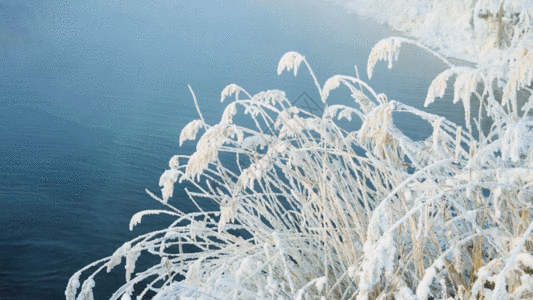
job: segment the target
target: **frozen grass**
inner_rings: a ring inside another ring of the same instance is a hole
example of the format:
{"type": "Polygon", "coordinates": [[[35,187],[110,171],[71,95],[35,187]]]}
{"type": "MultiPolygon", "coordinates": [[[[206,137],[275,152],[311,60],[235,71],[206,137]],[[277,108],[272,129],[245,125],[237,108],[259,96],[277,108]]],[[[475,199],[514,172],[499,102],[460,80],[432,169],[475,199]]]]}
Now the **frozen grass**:
{"type": "MultiPolygon", "coordinates": [[[[110,299],[128,299],[135,293],[141,298],[151,290],[157,293],[154,299],[526,299],[533,299],[533,118],[528,114],[533,105],[533,96],[521,105],[516,95],[518,91],[527,90],[533,79],[533,52],[527,38],[508,50],[508,59],[475,67],[457,67],[442,58],[451,67],[435,78],[428,91],[426,106],[443,96],[449,78],[455,77],[454,102],[461,101],[465,109],[466,128],[462,128],[440,116],[427,113],[375,93],[367,84],[356,77],[335,75],[320,86],[306,58],[295,52],[286,53],[279,62],[278,73],[306,69],[313,77],[324,103],[333,89],[348,88],[352,94],[355,106],[327,105],[322,116],[316,116],[292,106],[282,91],[272,90],[252,95],[233,83],[222,91],[221,100],[232,97],[219,124],[208,125],[203,118],[195,98],[200,118],[191,122],[182,131],[179,143],[196,138],[198,132],[203,132],[197,143],[197,151],[190,156],[174,156],[160,180],[161,198],[147,190],[148,194],[168,208],[140,212],[132,217],[130,228],[139,223],[143,215],[166,213],[177,220],[167,228],[144,235],[126,243],[112,255],[87,266],[71,277],[66,292],[67,299],[92,299],[93,278],[104,270],[110,271],[125,259],[126,282],[110,299]],[[412,141],[395,126],[391,115],[396,111],[417,115],[433,126],[433,134],[425,141],[412,141]],[[170,200],[177,181],[187,181],[196,188],[186,191],[198,209],[197,213],[184,213],[170,200]],[[145,252],[157,257],[159,262],[149,268],[135,272],[136,259],[145,252]],[[337,120],[358,118],[363,125],[353,132],[339,127],[337,120]],[[205,211],[202,204],[212,201],[220,208],[214,211],[205,211]],[[480,102],[479,111],[470,111],[471,96],[480,102]],[[493,121],[489,130],[482,130],[482,117],[493,121]],[[245,117],[253,126],[239,125],[245,117]],[[78,294],[82,272],[85,279],[78,294]],[[496,93],[497,85],[502,86],[502,93],[496,93]]],[[[371,77],[373,65],[384,58],[391,66],[403,42],[418,43],[404,38],[388,38],[377,44],[369,56],[368,72],[371,77]]]]}

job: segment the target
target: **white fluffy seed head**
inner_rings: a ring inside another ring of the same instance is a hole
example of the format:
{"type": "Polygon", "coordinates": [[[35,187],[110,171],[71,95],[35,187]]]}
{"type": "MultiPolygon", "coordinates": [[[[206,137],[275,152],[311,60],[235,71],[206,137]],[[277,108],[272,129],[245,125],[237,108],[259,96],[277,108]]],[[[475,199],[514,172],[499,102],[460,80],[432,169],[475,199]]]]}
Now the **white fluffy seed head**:
{"type": "Polygon", "coordinates": [[[533,80],[533,51],[530,50],[531,44],[530,44],[525,47],[521,47],[513,53],[513,62],[510,66],[514,67],[509,79],[503,90],[502,105],[505,105],[509,102],[511,102],[511,106],[515,115],[517,112],[517,93],[520,89],[529,85],[533,80]]]}
{"type": "Polygon", "coordinates": [[[181,181],[186,178],[191,178],[195,176],[200,176],[200,173],[206,169],[209,165],[218,155],[219,149],[228,141],[230,137],[237,137],[237,143],[242,143],[243,137],[243,132],[236,125],[220,124],[216,124],[208,129],[202,136],[197,143],[196,152],[191,155],[187,164],[184,176],[181,177],[181,181]]]}
{"type": "Polygon", "coordinates": [[[227,222],[234,222],[236,215],[236,211],[237,207],[236,203],[233,199],[229,199],[225,204],[224,206],[221,206],[221,214],[218,226],[218,231],[221,232],[223,231],[225,226],[227,222]]]}
{"type": "Polygon", "coordinates": [[[458,75],[454,85],[454,96],[453,103],[457,103],[461,99],[463,104],[465,113],[465,120],[468,131],[471,131],[470,112],[471,95],[476,91],[477,85],[480,78],[479,70],[475,69],[469,68],[464,67],[464,71],[458,75]]]}
{"type": "Polygon", "coordinates": [[[447,82],[450,77],[455,74],[457,68],[453,68],[444,71],[435,78],[432,82],[429,88],[424,105],[424,107],[428,107],[432,103],[433,103],[436,97],[442,98],[444,96],[447,85],[447,82]]]}
{"type": "Polygon", "coordinates": [[[169,167],[172,169],[177,170],[179,167],[179,155],[174,155],[169,161],[169,167]]]}
{"type": "Polygon", "coordinates": [[[253,96],[250,102],[250,104],[257,106],[274,106],[279,103],[286,101],[286,95],[284,91],[276,90],[266,90],[268,91],[263,91],[258,93],[253,96]]]}
{"type": "Polygon", "coordinates": [[[277,71],[278,75],[282,75],[281,74],[286,68],[288,72],[289,71],[294,70],[294,75],[296,76],[297,75],[297,71],[301,62],[306,58],[299,53],[292,51],[289,52],[285,53],[279,62],[277,71]]]}
{"type": "Polygon", "coordinates": [[[222,116],[220,124],[221,123],[228,124],[232,124],[233,122],[233,117],[236,115],[237,111],[236,106],[236,102],[232,102],[226,107],[222,116]]]}
{"type": "Polygon", "coordinates": [[[367,65],[367,70],[368,78],[371,79],[374,67],[378,60],[388,60],[388,69],[392,68],[392,62],[397,60],[399,55],[399,49],[401,45],[402,41],[400,38],[391,37],[382,40],[377,43],[373,48],[370,53],[367,65]]]}
{"type": "Polygon", "coordinates": [[[74,300],[78,289],[80,285],[79,280],[81,273],[82,272],[78,271],[70,278],[67,287],[65,291],[66,300],[74,300]]]}
{"type": "Polygon", "coordinates": [[[109,273],[113,268],[121,263],[123,257],[131,247],[130,243],[128,241],[124,244],[114,252],[112,257],[108,263],[107,268],[107,272],[109,273]]]}
{"type": "Polygon", "coordinates": [[[183,143],[183,142],[189,140],[193,140],[195,139],[199,129],[205,125],[202,120],[193,120],[185,126],[182,130],[180,134],[180,138],[179,143],[181,147],[183,143]]]}
{"type": "Polygon", "coordinates": [[[179,174],[177,170],[173,169],[169,170],[167,170],[161,175],[159,183],[159,186],[164,188],[161,189],[162,193],[163,201],[167,202],[169,198],[173,196],[174,184],[177,180],[179,174]]]}
{"type": "Polygon", "coordinates": [[[235,94],[237,99],[239,94],[243,89],[242,88],[235,84],[231,84],[227,86],[226,86],[222,92],[221,93],[221,102],[223,102],[224,101],[226,97],[233,96],[231,95],[235,94]]]}
{"type": "Polygon", "coordinates": [[[341,77],[340,75],[336,75],[328,79],[324,85],[322,92],[322,98],[324,101],[329,97],[330,91],[331,91],[339,87],[341,82],[341,77]]]}
{"type": "Polygon", "coordinates": [[[77,300],[94,300],[93,291],[93,289],[95,285],[93,278],[91,278],[91,277],[84,281],[82,288],[79,295],[78,294],[77,300]]]}
{"type": "Polygon", "coordinates": [[[126,263],[125,268],[126,272],[126,281],[129,282],[134,271],[136,262],[141,253],[141,249],[142,245],[141,244],[137,244],[127,253],[126,258],[126,263]]]}

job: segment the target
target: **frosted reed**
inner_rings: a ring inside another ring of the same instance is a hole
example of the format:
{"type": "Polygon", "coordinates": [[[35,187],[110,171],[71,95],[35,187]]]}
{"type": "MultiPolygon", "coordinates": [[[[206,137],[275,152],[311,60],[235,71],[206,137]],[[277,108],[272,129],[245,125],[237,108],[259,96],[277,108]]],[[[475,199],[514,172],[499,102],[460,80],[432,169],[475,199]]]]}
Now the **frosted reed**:
{"type": "MultiPolygon", "coordinates": [[[[320,85],[305,57],[295,52],[286,53],[279,62],[278,73],[308,68],[324,103],[335,89],[346,88],[351,92],[354,106],[330,105],[320,117],[292,106],[283,91],[271,90],[252,95],[236,84],[228,85],[221,94],[222,101],[234,100],[228,104],[220,123],[212,125],[205,123],[193,93],[200,118],[189,123],[181,132],[180,145],[202,132],[193,155],[175,155],[160,180],[161,197],[147,190],[148,194],[168,209],[142,211],[132,217],[130,229],[139,224],[145,215],[165,213],[176,219],[169,227],[146,234],[126,243],[110,256],[89,265],[72,275],[65,293],[67,299],[92,299],[95,277],[124,263],[126,283],[109,299],[142,299],[150,291],[156,292],[156,299],[533,299],[533,117],[528,115],[533,99],[520,105],[516,93],[527,89],[533,79],[533,62],[530,45],[524,42],[512,52],[514,58],[498,66],[456,67],[449,63],[450,68],[435,78],[428,90],[425,107],[444,95],[449,78],[454,78],[454,103],[460,100],[465,110],[466,129],[440,116],[425,112],[378,94],[357,76],[335,75],[320,85]],[[413,141],[394,125],[393,112],[403,112],[420,117],[434,128],[431,136],[424,141],[413,141]],[[187,214],[179,209],[181,199],[172,199],[175,184],[186,182],[192,187],[185,191],[198,209],[187,214]],[[135,265],[142,256],[156,257],[158,262],[146,269],[138,270],[135,265]],[[348,130],[338,124],[341,118],[362,124],[357,130],[348,130]],[[245,118],[254,126],[239,125],[233,121],[245,118]],[[478,111],[471,111],[472,98],[480,102],[478,111]],[[492,119],[492,125],[485,131],[482,118],[492,119]],[[206,211],[206,203],[215,203],[218,209],[206,211]],[[502,85],[503,93],[495,93],[494,82],[502,85]]],[[[391,68],[403,42],[418,43],[402,38],[390,38],[378,43],[370,55],[367,69],[370,76],[378,60],[387,59],[391,68]]]]}

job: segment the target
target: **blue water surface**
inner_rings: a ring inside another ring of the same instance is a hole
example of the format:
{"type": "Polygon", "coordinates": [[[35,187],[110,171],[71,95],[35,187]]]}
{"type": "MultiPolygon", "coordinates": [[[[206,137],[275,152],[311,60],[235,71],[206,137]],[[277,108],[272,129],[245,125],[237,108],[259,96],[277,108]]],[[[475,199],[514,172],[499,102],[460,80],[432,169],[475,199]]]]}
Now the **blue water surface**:
{"type": "MultiPolygon", "coordinates": [[[[72,0],[2,0],[0,8],[0,299],[62,299],[69,276],[87,264],[109,255],[126,241],[140,234],[168,225],[169,219],[158,216],[145,218],[131,233],[128,229],[129,218],[137,211],[162,207],[144,192],[145,187],[159,195],[158,181],[173,154],[192,154],[194,142],[178,147],[179,131],[197,115],[187,84],[194,89],[204,116],[212,124],[219,121],[224,105],[220,103],[220,93],[227,84],[236,83],[253,94],[268,89],[284,89],[289,100],[295,100],[304,90],[311,98],[320,99],[307,70],[301,69],[297,78],[287,72],[278,77],[276,70],[279,59],[286,51],[297,51],[306,56],[321,83],[334,74],[355,75],[354,65],[358,65],[362,79],[366,79],[366,62],[372,46],[381,39],[395,33],[378,24],[347,14],[343,8],[310,1],[270,0],[162,0],[158,1],[72,0]]],[[[391,98],[421,107],[430,80],[445,67],[423,51],[408,47],[393,70],[387,70],[385,62],[378,65],[370,82],[379,92],[385,92],[391,98]]],[[[105,280],[96,282],[96,299],[108,298],[124,277],[123,270],[116,270],[105,280]]],[[[397,123],[416,139],[429,135],[429,128],[418,126],[416,120],[399,117],[397,123]]],[[[181,189],[177,188],[172,201],[185,212],[194,210],[181,189]]],[[[437,103],[430,110],[446,112],[450,118],[463,115],[460,107],[437,103]]],[[[352,105],[348,92],[335,91],[330,101],[352,105]]]]}

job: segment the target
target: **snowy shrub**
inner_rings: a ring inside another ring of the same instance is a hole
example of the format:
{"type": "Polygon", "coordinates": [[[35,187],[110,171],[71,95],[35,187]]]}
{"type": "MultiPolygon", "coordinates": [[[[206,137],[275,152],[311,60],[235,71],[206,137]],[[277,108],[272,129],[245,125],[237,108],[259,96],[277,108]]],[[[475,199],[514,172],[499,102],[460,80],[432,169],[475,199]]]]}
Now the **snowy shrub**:
{"type": "MultiPolygon", "coordinates": [[[[278,73],[307,67],[327,108],[322,116],[318,116],[292,106],[282,91],[272,90],[252,95],[233,83],[223,90],[221,100],[236,97],[227,107],[219,124],[206,124],[194,97],[200,118],[183,128],[179,143],[194,138],[203,129],[195,154],[174,156],[161,177],[162,198],[147,190],[148,194],[169,209],[139,212],[132,219],[130,228],[141,222],[142,215],[165,213],[177,218],[168,228],[146,234],[126,243],[112,255],[87,266],[73,275],[65,292],[67,299],[75,299],[80,283],[80,273],[92,270],[77,299],[92,299],[95,274],[118,267],[125,256],[126,282],[110,299],[129,299],[135,292],[141,299],[149,290],[157,292],[157,299],[532,299],[533,290],[533,118],[527,115],[533,100],[520,104],[516,93],[531,86],[533,65],[530,46],[525,39],[510,51],[512,58],[474,67],[457,67],[439,55],[450,67],[430,84],[425,107],[443,96],[450,78],[454,78],[454,102],[461,102],[465,110],[466,129],[440,116],[428,113],[387,98],[356,77],[341,75],[332,76],[321,86],[304,56],[295,52],[286,53],[279,62],[278,73]],[[424,141],[413,141],[394,125],[393,112],[403,112],[420,117],[433,127],[433,134],[424,141]],[[192,213],[182,212],[171,200],[175,183],[185,181],[196,187],[186,191],[199,210],[192,213]],[[354,101],[354,106],[327,105],[330,92],[338,88],[349,88],[354,101]],[[135,270],[136,261],[146,252],[159,257],[158,262],[146,270],[135,270]],[[350,132],[339,125],[339,118],[358,118],[362,126],[350,132]],[[248,118],[254,126],[236,125],[233,118],[248,118]],[[202,204],[206,201],[214,202],[219,209],[208,212],[202,204]],[[493,120],[490,130],[482,130],[482,117],[493,120]],[[470,104],[472,96],[480,102],[478,110],[472,112],[470,104]],[[503,93],[497,93],[496,84],[503,87],[503,93]]],[[[379,60],[386,59],[391,64],[398,56],[402,43],[419,43],[403,38],[390,38],[378,43],[369,57],[368,74],[379,60]]]]}

